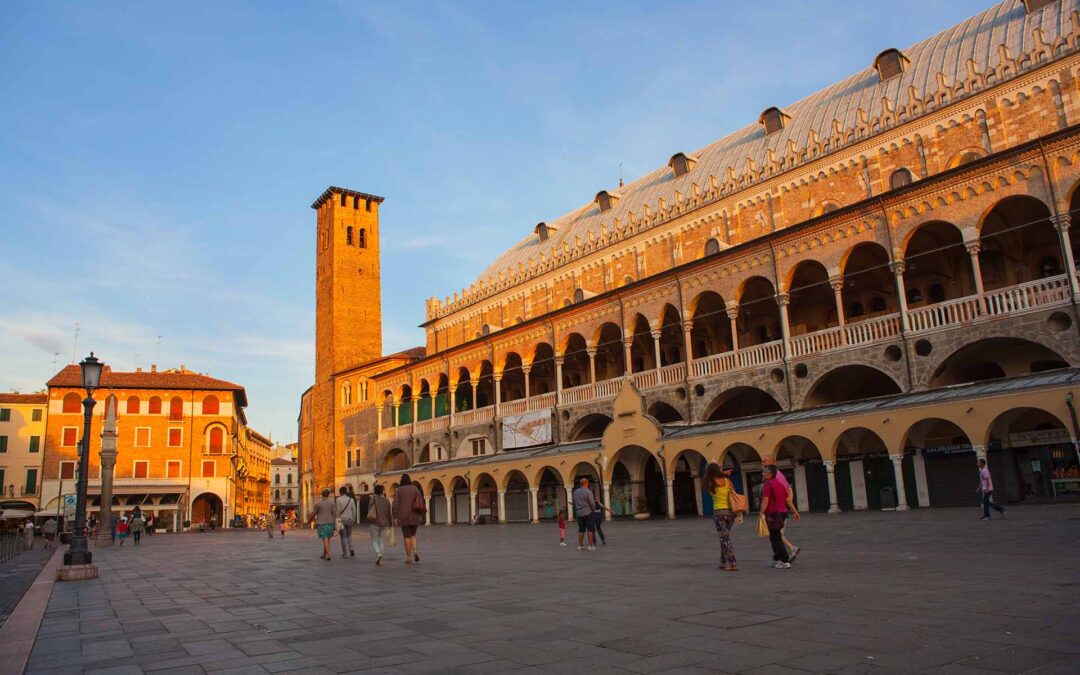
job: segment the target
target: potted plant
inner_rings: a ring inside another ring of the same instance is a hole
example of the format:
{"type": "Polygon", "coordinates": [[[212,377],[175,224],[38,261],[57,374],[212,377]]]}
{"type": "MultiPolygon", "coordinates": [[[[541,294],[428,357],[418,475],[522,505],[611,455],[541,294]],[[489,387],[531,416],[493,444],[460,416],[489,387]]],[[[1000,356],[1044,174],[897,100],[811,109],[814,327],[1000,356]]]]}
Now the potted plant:
{"type": "Polygon", "coordinates": [[[648,502],[645,496],[638,496],[634,498],[635,511],[634,518],[638,520],[644,520],[649,519],[651,515],[648,510],[648,502]]]}

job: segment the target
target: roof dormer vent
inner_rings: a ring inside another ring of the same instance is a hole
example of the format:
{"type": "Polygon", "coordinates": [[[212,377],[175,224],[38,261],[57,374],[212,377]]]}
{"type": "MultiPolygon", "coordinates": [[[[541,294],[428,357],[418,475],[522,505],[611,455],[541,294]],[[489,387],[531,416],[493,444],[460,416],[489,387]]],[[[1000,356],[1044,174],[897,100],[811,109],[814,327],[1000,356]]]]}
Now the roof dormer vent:
{"type": "Polygon", "coordinates": [[[791,119],[790,115],[776,107],[770,107],[760,114],[759,123],[763,125],[766,131],[766,135],[770,135],[784,128],[787,120],[791,119]]]}
{"type": "Polygon", "coordinates": [[[535,226],[534,231],[541,243],[546,242],[552,234],[557,228],[553,226],[550,226],[544,222],[540,222],[535,226]]]}
{"type": "Polygon", "coordinates": [[[879,75],[880,81],[885,82],[901,74],[906,68],[910,61],[903,53],[896,49],[891,48],[883,51],[874,59],[874,66],[879,75]]]}
{"type": "Polygon", "coordinates": [[[1047,6],[1056,2],[1056,0],[1024,0],[1025,7],[1028,14],[1033,13],[1047,6]]]}
{"type": "Polygon", "coordinates": [[[675,177],[679,177],[689,172],[697,162],[697,158],[680,152],[673,155],[669,160],[668,165],[672,170],[675,177]]]}
{"type": "Polygon", "coordinates": [[[601,212],[605,212],[611,209],[612,207],[621,197],[620,193],[605,191],[601,191],[596,194],[594,201],[598,205],[601,212]]]}

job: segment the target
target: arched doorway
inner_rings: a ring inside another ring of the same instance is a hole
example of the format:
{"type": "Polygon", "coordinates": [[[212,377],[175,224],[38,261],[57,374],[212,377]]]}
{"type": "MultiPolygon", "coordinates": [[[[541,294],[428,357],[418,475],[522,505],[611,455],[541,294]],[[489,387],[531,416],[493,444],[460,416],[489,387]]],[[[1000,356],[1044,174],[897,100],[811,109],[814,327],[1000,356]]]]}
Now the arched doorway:
{"type": "Polygon", "coordinates": [[[621,514],[645,513],[661,516],[666,513],[666,493],[661,466],[653,454],[641,446],[633,445],[621,448],[612,458],[612,501],[617,503],[621,509],[615,513],[621,514]]]}
{"type": "Polygon", "coordinates": [[[529,497],[529,487],[526,477],[520,471],[511,470],[506,477],[504,502],[505,508],[505,521],[510,522],[527,522],[531,520],[529,497]]]}
{"type": "Polygon", "coordinates": [[[469,484],[465,482],[464,478],[457,476],[451,484],[454,497],[452,501],[454,511],[451,515],[455,523],[469,524],[469,484]]]}
{"type": "Polygon", "coordinates": [[[713,399],[706,411],[706,420],[711,421],[720,421],[781,411],[781,405],[768,393],[755,387],[745,386],[739,386],[725,391],[713,399]]]}
{"type": "Polygon", "coordinates": [[[869,366],[856,364],[839,367],[828,372],[818,379],[805,396],[803,407],[812,407],[856,400],[861,400],[901,393],[900,387],[890,376],[879,370],[869,366]]]}
{"type": "Polygon", "coordinates": [[[553,520],[557,518],[560,511],[567,510],[565,487],[557,471],[549,467],[544,467],[539,474],[537,499],[538,505],[539,518],[545,520],[553,520]]]}
{"type": "Polygon", "coordinates": [[[830,500],[827,473],[818,446],[805,437],[795,435],[783,439],[778,446],[775,454],[777,466],[785,475],[792,487],[796,504],[801,511],[827,512],[830,506],[830,500]]]}
{"type": "Polygon", "coordinates": [[[758,511],[760,503],[762,480],[762,462],[759,453],[750,445],[739,442],[731,445],[721,454],[720,464],[724,470],[730,472],[735,489],[747,496],[748,508],[752,511],[758,511]]]}
{"type": "Polygon", "coordinates": [[[837,439],[835,475],[838,501],[841,510],[879,510],[885,507],[893,507],[897,504],[895,475],[886,445],[876,433],[863,427],[856,427],[847,430],[837,439]]]}
{"type": "Polygon", "coordinates": [[[934,372],[929,384],[932,388],[1026,374],[1068,367],[1068,362],[1052,350],[1040,344],[1021,338],[1007,338],[1001,337],[982,340],[965,345],[944,359],[934,372]]]}
{"type": "Polygon", "coordinates": [[[711,496],[703,490],[703,484],[702,479],[705,472],[706,460],[699,452],[688,450],[680,453],[676,461],[673,476],[673,500],[676,516],[700,516],[712,513],[711,496]]]}
{"type": "Polygon", "coordinates": [[[436,524],[445,524],[451,521],[447,508],[445,488],[440,480],[433,480],[429,483],[428,490],[430,497],[431,523],[436,524]]]}
{"type": "Polygon", "coordinates": [[[476,515],[481,523],[499,523],[499,508],[496,482],[489,474],[483,473],[476,479],[477,505],[476,515]]]}
{"type": "Polygon", "coordinates": [[[988,464],[994,484],[996,498],[1000,502],[1006,498],[1010,501],[1080,499],[1080,465],[1071,441],[1071,435],[1061,420],[1047,411],[1038,408],[1018,407],[1001,414],[991,424],[987,439],[988,464]]]}
{"type": "Polygon", "coordinates": [[[191,523],[193,528],[198,526],[199,523],[205,522],[209,528],[213,517],[216,517],[215,523],[219,526],[223,524],[223,517],[224,515],[222,499],[215,494],[207,492],[199,495],[192,501],[191,510],[191,523]]]}
{"type": "Polygon", "coordinates": [[[937,418],[930,418],[914,423],[905,435],[903,465],[906,491],[909,507],[915,505],[936,507],[953,506],[972,506],[978,504],[978,498],[972,487],[977,484],[976,457],[970,440],[965,432],[953,422],[937,418]]]}

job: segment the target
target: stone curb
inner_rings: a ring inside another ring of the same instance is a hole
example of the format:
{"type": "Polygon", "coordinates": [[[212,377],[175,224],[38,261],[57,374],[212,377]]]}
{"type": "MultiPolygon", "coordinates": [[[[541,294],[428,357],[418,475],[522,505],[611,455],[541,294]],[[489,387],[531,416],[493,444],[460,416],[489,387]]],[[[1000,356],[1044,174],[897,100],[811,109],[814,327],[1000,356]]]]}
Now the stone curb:
{"type": "Polygon", "coordinates": [[[58,547],[0,629],[0,675],[21,675],[24,671],[32,650],[40,624],[50,598],[57,571],[62,561],[64,548],[58,547]]]}

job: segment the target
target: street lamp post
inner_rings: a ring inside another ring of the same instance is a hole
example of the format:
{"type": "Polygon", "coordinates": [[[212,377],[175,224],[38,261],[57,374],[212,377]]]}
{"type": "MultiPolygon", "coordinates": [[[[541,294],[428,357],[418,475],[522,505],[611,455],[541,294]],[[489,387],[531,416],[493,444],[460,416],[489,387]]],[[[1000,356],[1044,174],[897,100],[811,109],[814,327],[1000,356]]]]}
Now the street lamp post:
{"type": "Polygon", "coordinates": [[[103,364],[91,352],[90,356],[83,360],[80,364],[82,379],[82,385],[87,395],[83,401],[84,419],[84,429],[80,446],[79,473],[76,484],[76,505],[73,536],[69,549],[64,556],[64,566],[89,565],[92,561],[92,554],[88,548],[86,518],[87,484],[92,415],[96,402],[93,397],[93,391],[99,387],[103,364]]]}

